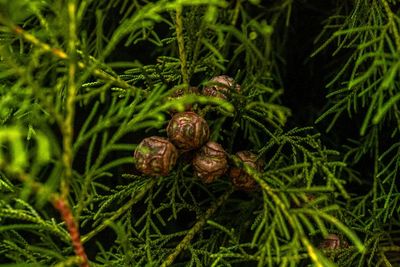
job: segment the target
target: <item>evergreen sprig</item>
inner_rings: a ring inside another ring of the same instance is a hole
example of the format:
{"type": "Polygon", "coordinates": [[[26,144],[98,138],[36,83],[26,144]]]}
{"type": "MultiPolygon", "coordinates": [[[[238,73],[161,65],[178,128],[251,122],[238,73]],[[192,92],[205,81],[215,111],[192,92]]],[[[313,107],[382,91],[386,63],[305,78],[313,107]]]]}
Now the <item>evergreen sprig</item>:
{"type": "Polygon", "coordinates": [[[313,58],[332,54],[335,60],[329,65],[327,107],[316,122],[323,122],[333,116],[325,131],[329,132],[347,111],[362,135],[331,149],[326,141],[331,133],[319,133],[313,126],[296,125],[285,99],[285,60],[292,45],[287,42],[292,23],[296,23],[298,6],[313,6],[315,1],[258,1],[184,0],[136,1],[120,0],[100,1],[0,0],[0,264],[15,266],[187,266],[390,266],[399,263],[399,194],[397,179],[400,152],[398,111],[399,27],[398,1],[333,1],[335,7],[325,21],[313,58]],[[227,174],[211,184],[204,184],[194,176],[189,154],[181,155],[176,166],[167,176],[149,177],[136,171],[133,150],[143,138],[152,135],[163,136],[172,110],[182,111],[189,105],[204,117],[210,126],[210,139],[223,145],[229,158],[229,164],[243,169],[258,183],[256,190],[249,192],[235,190],[227,174]],[[226,100],[194,94],[176,98],[171,97],[175,90],[208,86],[210,78],[222,74],[232,76],[241,87],[226,100]],[[258,170],[239,160],[234,153],[241,150],[251,150],[265,164],[258,170]],[[343,245],[337,249],[325,249],[318,245],[330,234],[336,234],[343,245]],[[370,161],[369,173],[358,166],[366,160],[370,161]],[[354,189],[354,184],[364,186],[366,192],[354,189]]]}

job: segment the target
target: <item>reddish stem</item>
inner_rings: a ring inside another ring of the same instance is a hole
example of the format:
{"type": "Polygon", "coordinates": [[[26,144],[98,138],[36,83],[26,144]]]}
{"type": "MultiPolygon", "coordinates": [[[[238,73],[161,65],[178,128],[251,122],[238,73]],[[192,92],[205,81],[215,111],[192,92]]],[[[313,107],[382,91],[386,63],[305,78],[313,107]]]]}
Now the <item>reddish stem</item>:
{"type": "Polygon", "coordinates": [[[60,212],[62,218],[65,222],[71,239],[75,254],[81,259],[81,267],[89,267],[88,259],[81,241],[78,226],[74,219],[73,215],[69,206],[65,199],[61,197],[57,197],[53,202],[54,207],[60,212]]]}

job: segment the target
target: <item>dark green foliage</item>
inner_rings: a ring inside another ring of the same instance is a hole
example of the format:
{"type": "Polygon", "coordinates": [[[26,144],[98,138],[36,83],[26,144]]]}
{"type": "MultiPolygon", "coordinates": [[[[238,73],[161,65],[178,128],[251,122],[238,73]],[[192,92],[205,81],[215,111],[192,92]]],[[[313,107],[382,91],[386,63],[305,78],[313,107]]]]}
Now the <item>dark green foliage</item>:
{"type": "Polygon", "coordinates": [[[77,266],[81,260],[75,253],[67,226],[53,206],[55,197],[60,195],[66,198],[79,225],[81,236],[91,266],[394,266],[400,265],[400,212],[399,171],[400,145],[399,138],[400,2],[385,0],[326,1],[326,8],[317,0],[287,1],[162,0],[158,1],[116,0],[104,1],[84,0],[0,1],[0,266],[77,266]],[[171,110],[183,110],[189,104],[208,121],[211,139],[221,144],[227,152],[230,165],[242,167],[257,181],[258,187],[254,192],[235,191],[227,175],[206,186],[193,175],[190,153],[182,154],[171,174],[164,177],[147,177],[135,171],[133,151],[142,138],[154,135],[165,136],[171,110]],[[224,74],[231,76],[242,86],[240,92],[232,92],[229,101],[198,95],[188,95],[171,100],[170,93],[179,88],[186,89],[188,84],[202,88],[212,77],[224,74]],[[261,173],[242,162],[233,155],[240,150],[251,150],[264,162],[261,173]],[[337,234],[345,246],[332,250],[317,247],[330,232],[337,234]],[[325,102],[304,103],[295,96],[307,95],[325,97],[325,102]],[[300,33],[294,31],[304,17],[314,25],[300,33]],[[316,125],[302,125],[303,117],[316,118],[316,125]],[[322,85],[316,88],[296,88],[298,80],[304,84],[322,85]],[[315,39],[314,46],[305,48],[299,41],[315,39]]]}

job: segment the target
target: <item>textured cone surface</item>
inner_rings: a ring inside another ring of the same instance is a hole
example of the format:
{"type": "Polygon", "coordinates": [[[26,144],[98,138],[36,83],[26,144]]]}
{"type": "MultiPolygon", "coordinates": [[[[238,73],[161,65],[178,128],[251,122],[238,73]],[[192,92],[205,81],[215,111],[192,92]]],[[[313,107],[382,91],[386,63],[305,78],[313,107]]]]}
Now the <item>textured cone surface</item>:
{"type": "Polygon", "coordinates": [[[319,244],[319,248],[324,249],[335,249],[346,248],[348,247],[348,243],[345,241],[341,241],[340,237],[335,234],[330,234],[319,244]]]}
{"type": "Polygon", "coordinates": [[[209,81],[209,85],[203,88],[203,94],[207,96],[212,96],[217,97],[222,99],[226,99],[229,97],[230,93],[232,90],[236,90],[236,92],[240,92],[240,85],[235,82],[233,78],[226,75],[221,75],[219,76],[214,77],[209,81]]]}
{"type": "Polygon", "coordinates": [[[134,157],[136,161],[136,168],[144,174],[152,176],[156,176],[160,175],[164,176],[168,174],[172,169],[175,166],[178,155],[178,152],[174,145],[166,138],[155,136],[154,136],[143,139],[136,149],[134,153],[134,157]]]}
{"type": "MultiPolygon", "coordinates": [[[[247,191],[251,191],[256,189],[258,184],[244,169],[237,167],[232,167],[230,170],[229,175],[233,184],[237,189],[247,191]]],[[[260,172],[262,164],[260,160],[258,160],[256,155],[249,151],[241,151],[236,153],[236,156],[244,163],[260,172]]]]}
{"type": "Polygon", "coordinates": [[[226,154],[224,150],[221,145],[213,141],[209,141],[197,152],[193,160],[193,166],[195,170],[195,175],[205,183],[210,183],[214,181],[223,175],[227,171],[228,165],[226,154]]]}
{"type": "Polygon", "coordinates": [[[201,117],[197,114],[193,112],[188,111],[175,114],[170,121],[167,127],[167,133],[170,140],[179,148],[184,150],[188,150],[195,149],[200,147],[208,140],[209,136],[209,128],[207,122],[201,117]]]}

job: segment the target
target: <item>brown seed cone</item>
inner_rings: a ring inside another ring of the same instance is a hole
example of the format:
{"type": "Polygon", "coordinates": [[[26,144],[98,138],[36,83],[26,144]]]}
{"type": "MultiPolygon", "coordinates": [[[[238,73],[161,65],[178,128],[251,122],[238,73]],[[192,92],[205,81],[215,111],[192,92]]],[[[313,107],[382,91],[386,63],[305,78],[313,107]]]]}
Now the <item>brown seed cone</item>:
{"type": "Polygon", "coordinates": [[[171,119],[167,127],[167,134],[172,143],[176,145],[180,149],[185,150],[189,150],[196,149],[200,147],[208,140],[209,136],[209,128],[207,122],[201,117],[197,114],[190,111],[175,114],[171,119]]]}
{"type": "Polygon", "coordinates": [[[226,99],[230,96],[230,92],[234,90],[239,93],[241,88],[240,85],[235,82],[233,78],[226,75],[220,75],[222,76],[217,76],[212,78],[209,82],[209,83],[210,84],[203,88],[203,94],[207,96],[212,96],[217,97],[222,99],[226,99]]]}
{"type": "Polygon", "coordinates": [[[163,176],[167,175],[172,169],[175,165],[178,157],[178,152],[174,145],[167,139],[163,137],[154,136],[143,139],[137,147],[134,153],[135,163],[137,170],[144,174],[151,176],[163,176]]]}
{"type": "Polygon", "coordinates": [[[340,247],[340,238],[336,235],[334,234],[330,234],[320,243],[319,248],[324,249],[336,249],[340,247]]]}
{"type": "MultiPolygon", "coordinates": [[[[256,189],[258,185],[256,181],[243,169],[238,167],[232,167],[230,170],[229,175],[233,184],[237,189],[247,191],[252,191],[256,189]]],[[[261,171],[262,165],[262,161],[258,159],[256,155],[249,151],[241,151],[236,153],[236,155],[243,163],[247,164],[258,171],[261,171]]]]}
{"type": "MultiPolygon", "coordinates": [[[[183,88],[179,88],[172,93],[168,98],[168,100],[178,99],[184,96],[185,95],[199,95],[200,93],[198,88],[194,86],[190,86],[186,92],[183,88]]],[[[191,111],[192,109],[192,104],[186,104],[184,108],[185,111],[191,111]]],[[[174,109],[169,110],[169,111],[171,115],[178,112],[178,110],[174,109]]]]}
{"type": "Polygon", "coordinates": [[[195,170],[195,174],[202,182],[206,183],[210,183],[214,181],[220,177],[227,171],[228,165],[226,154],[224,150],[221,145],[213,141],[209,141],[197,152],[192,162],[195,170]]]}
{"type": "Polygon", "coordinates": [[[341,238],[335,234],[329,234],[319,245],[318,247],[321,249],[333,249],[346,248],[349,246],[347,242],[347,241],[339,239],[341,238]]]}

